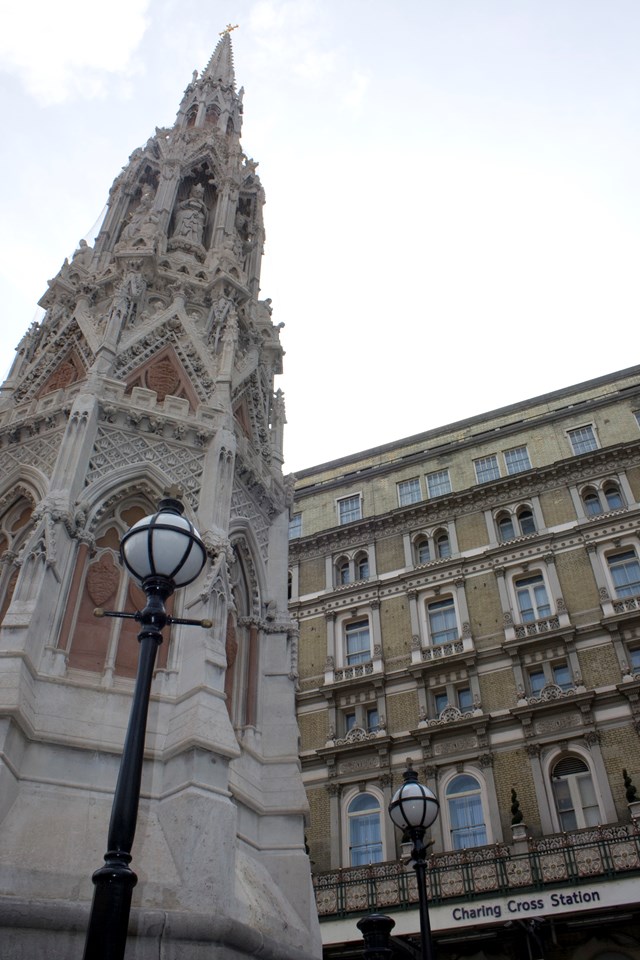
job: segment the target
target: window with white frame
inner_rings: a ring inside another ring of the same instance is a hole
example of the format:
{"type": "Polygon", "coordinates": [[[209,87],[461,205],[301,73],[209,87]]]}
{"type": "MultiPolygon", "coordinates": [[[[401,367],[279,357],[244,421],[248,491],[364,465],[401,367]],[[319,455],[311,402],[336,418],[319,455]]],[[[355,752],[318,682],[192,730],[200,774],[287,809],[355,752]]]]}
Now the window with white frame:
{"type": "Polygon", "coordinates": [[[288,536],[290,540],[293,539],[300,538],[302,534],[302,513],[297,513],[292,516],[289,522],[289,529],[288,536]]]}
{"type": "Polygon", "coordinates": [[[421,564],[430,562],[431,558],[431,549],[429,539],[423,536],[416,540],[414,544],[416,563],[421,564]]]}
{"type": "Polygon", "coordinates": [[[599,485],[590,485],[581,489],[580,494],[584,510],[587,517],[597,516],[606,512],[625,508],[625,503],[617,481],[608,480],[599,485]]]}
{"type": "Polygon", "coordinates": [[[478,484],[489,482],[500,478],[500,471],[496,454],[492,454],[473,461],[476,475],[476,479],[478,484]]]}
{"type": "Polygon", "coordinates": [[[451,547],[449,537],[447,531],[437,531],[434,535],[434,541],[436,549],[436,554],[439,559],[447,558],[451,556],[451,547]]]}
{"type": "Polygon", "coordinates": [[[400,507],[418,502],[422,500],[422,492],[419,478],[416,477],[397,483],[398,501],[400,507]]]}
{"type": "Polygon", "coordinates": [[[369,562],[367,553],[361,552],[356,555],[354,560],[355,576],[358,581],[369,579],[369,562]]]}
{"type": "Polygon", "coordinates": [[[572,449],[573,455],[578,455],[598,449],[598,445],[594,430],[593,425],[589,424],[574,429],[568,430],[567,433],[572,449]]]}
{"type": "Polygon", "coordinates": [[[428,601],[426,605],[429,636],[431,645],[437,645],[457,640],[459,636],[459,632],[455,604],[453,597],[428,601]]]}
{"type": "Polygon", "coordinates": [[[432,532],[418,534],[413,541],[413,548],[414,562],[417,564],[424,564],[436,560],[449,558],[453,555],[451,539],[449,529],[440,527],[432,532]]]}
{"type": "Polygon", "coordinates": [[[520,536],[527,536],[536,532],[536,525],[534,516],[530,507],[526,505],[522,505],[514,511],[505,510],[498,513],[495,519],[499,542],[506,542],[520,536]]]}
{"type": "Polygon", "coordinates": [[[602,819],[590,770],[585,761],[577,756],[566,756],[557,762],[553,768],[551,775],[552,788],[561,831],[569,831],[598,825],[602,819]]]}
{"type": "Polygon", "coordinates": [[[640,564],[636,552],[633,548],[629,548],[606,557],[617,598],[640,595],[640,564]]]}
{"type": "Polygon", "coordinates": [[[531,469],[531,464],[527,448],[526,446],[519,446],[505,451],[503,454],[508,475],[516,474],[531,469]]]}
{"type": "Polygon", "coordinates": [[[530,696],[539,697],[544,688],[551,685],[558,686],[562,691],[567,691],[573,688],[574,684],[569,665],[566,661],[558,661],[537,664],[529,669],[527,677],[530,696]]]}
{"type": "Polygon", "coordinates": [[[361,519],[362,515],[361,502],[361,496],[358,494],[347,497],[341,498],[337,500],[339,522],[341,525],[353,522],[361,519]]]}
{"type": "Polygon", "coordinates": [[[448,469],[431,472],[426,475],[427,486],[429,497],[433,498],[451,493],[451,483],[448,469]]]}
{"type": "Polygon", "coordinates": [[[520,577],[514,581],[515,590],[521,621],[525,623],[532,622],[549,616],[551,612],[551,607],[549,603],[546,586],[543,577],[539,572],[524,577],[520,577]]]}
{"type": "Polygon", "coordinates": [[[450,831],[450,847],[455,850],[471,848],[487,844],[488,840],[483,808],[481,785],[475,777],[467,773],[461,773],[451,779],[447,785],[445,793],[450,831]]]}
{"type": "Polygon", "coordinates": [[[344,628],[344,654],[345,664],[349,666],[366,662],[371,659],[370,631],[368,619],[359,619],[359,620],[348,622],[344,628]]]}
{"type": "Polygon", "coordinates": [[[472,692],[470,687],[462,685],[458,686],[452,684],[441,690],[436,690],[433,694],[433,700],[435,716],[439,717],[446,708],[450,707],[456,707],[463,713],[473,710],[474,705],[472,692]]]}
{"type": "Polygon", "coordinates": [[[361,792],[351,799],[347,807],[347,824],[349,855],[349,866],[361,866],[381,862],[383,858],[383,849],[381,823],[382,811],[380,801],[374,794],[367,792],[361,792]]]}
{"type": "Polygon", "coordinates": [[[338,586],[347,585],[350,581],[351,577],[350,572],[350,564],[349,559],[345,557],[342,557],[337,560],[335,565],[336,573],[336,585],[338,586]]]}

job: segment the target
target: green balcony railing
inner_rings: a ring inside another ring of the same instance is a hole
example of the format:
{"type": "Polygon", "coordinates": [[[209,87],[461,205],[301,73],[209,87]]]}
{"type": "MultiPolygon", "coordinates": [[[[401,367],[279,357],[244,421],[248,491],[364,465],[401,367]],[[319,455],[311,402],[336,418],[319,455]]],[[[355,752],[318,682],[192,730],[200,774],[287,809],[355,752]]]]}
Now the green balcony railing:
{"type": "MultiPolygon", "coordinates": [[[[429,901],[435,904],[458,899],[484,898],[541,889],[558,884],[578,885],[598,879],[605,880],[640,872],[640,834],[635,824],[604,826],[528,840],[526,851],[503,844],[433,855],[428,861],[427,879],[429,901]]],[[[313,876],[319,919],[383,909],[410,909],[419,901],[414,870],[403,862],[385,862],[362,867],[346,868],[313,876]]]]}

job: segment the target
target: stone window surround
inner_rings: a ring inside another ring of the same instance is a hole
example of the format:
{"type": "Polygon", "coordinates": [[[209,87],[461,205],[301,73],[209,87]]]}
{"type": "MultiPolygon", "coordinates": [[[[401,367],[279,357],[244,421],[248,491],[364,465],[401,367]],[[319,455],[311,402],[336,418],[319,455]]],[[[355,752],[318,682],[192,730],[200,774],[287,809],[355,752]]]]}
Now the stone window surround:
{"type": "MultiPolygon", "coordinates": [[[[513,501],[484,511],[490,546],[500,546],[504,541],[500,540],[498,527],[496,520],[499,515],[506,513],[511,514],[514,520],[514,529],[517,530],[517,512],[524,508],[531,509],[536,527],[536,533],[544,532],[546,528],[539,497],[535,495],[526,500],[513,501]]],[[[524,535],[516,533],[515,538],[524,535]]],[[[532,536],[535,534],[529,534],[525,536],[532,536]]]]}
{"type": "Polygon", "coordinates": [[[569,491],[578,519],[586,521],[593,518],[585,510],[583,495],[586,488],[593,488],[598,495],[603,508],[602,513],[604,514],[612,512],[608,506],[604,497],[603,488],[608,483],[616,484],[618,488],[623,501],[626,506],[616,509],[627,509],[635,504],[635,499],[625,472],[621,472],[590,480],[579,485],[569,485],[569,491]]]}
{"type": "Polygon", "coordinates": [[[349,560],[349,585],[360,582],[356,575],[356,562],[362,555],[366,554],[369,566],[368,581],[377,578],[375,543],[367,543],[350,550],[343,550],[332,556],[325,556],[325,589],[330,592],[341,586],[347,586],[340,583],[338,577],[338,563],[342,560],[349,560]]]}
{"type": "Polygon", "coordinates": [[[327,663],[325,669],[325,684],[332,684],[335,679],[335,669],[347,669],[344,644],[345,638],[344,630],[347,623],[358,620],[368,619],[369,624],[371,651],[371,673],[383,673],[383,662],[381,648],[381,634],[380,601],[374,601],[364,605],[356,606],[348,610],[328,611],[324,614],[327,627],[327,663]]]}
{"type": "Polygon", "coordinates": [[[449,539],[451,558],[459,554],[459,549],[456,532],[455,521],[453,519],[438,523],[431,527],[425,528],[411,533],[403,532],[403,541],[405,568],[410,569],[423,565],[418,562],[417,553],[418,542],[423,539],[428,539],[431,559],[427,562],[432,563],[442,559],[443,563],[447,558],[441,558],[437,556],[436,542],[437,534],[446,533],[449,539]]]}
{"type": "Polygon", "coordinates": [[[569,628],[570,621],[563,597],[553,554],[534,558],[528,562],[495,569],[496,579],[505,625],[505,633],[507,641],[516,639],[515,625],[522,625],[515,585],[517,579],[538,574],[542,575],[551,609],[550,617],[558,617],[559,628],[569,628]]]}
{"type": "Polygon", "coordinates": [[[455,581],[420,590],[412,590],[408,592],[408,598],[412,636],[419,638],[421,648],[431,647],[428,614],[428,603],[452,596],[460,638],[466,637],[468,633],[469,615],[463,579],[458,577],[455,581]]]}
{"type": "Polygon", "coordinates": [[[427,786],[434,790],[440,801],[440,815],[432,827],[431,832],[435,842],[435,850],[449,851],[453,849],[451,845],[451,822],[446,797],[446,790],[449,782],[461,773],[474,777],[479,784],[488,844],[499,842],[502,838],[498,802],[492,768],[490,764],[481,767],[472,761],[444,767],[437,768],[437,781],[427,782],[427,786]]]}
{"type": "Polygon", "coordinates": [[[602,823],[616,822],[618,818],[598,738],[594,736],[590,738],[588,747],[578,739],[569,739],[560,744],[555,744],[528,751],[541,821],[542,835],[562,832],[558,818],[551,780],[551,771],[563,755],[574,754],[585,762],[591,773],[594,788],[602,816],[602,823]]]}

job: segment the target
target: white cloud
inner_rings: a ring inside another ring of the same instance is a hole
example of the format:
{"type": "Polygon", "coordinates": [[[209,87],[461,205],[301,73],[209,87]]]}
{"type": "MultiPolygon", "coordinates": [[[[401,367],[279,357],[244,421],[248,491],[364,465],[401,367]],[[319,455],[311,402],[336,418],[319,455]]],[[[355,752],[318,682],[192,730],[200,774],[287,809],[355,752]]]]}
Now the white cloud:
{"type": "Polygon", "coordinates": [[[128,73],[135,69],[132,58],[147,28],[146,12],[150,0],[111,0],[108,6],[84,0],[63,0],[55,4],[47,0],[36,0],[29,4],[12,3],[0,6],[0,70],[19,77],[31,95],[42,104],[59,103],[72,98],[96,98],[104,93],[109,75],[128,73]]]}
{"type": "Polygon", "coordinates": [[[370,76],[358,70],[354,70],[352,76],[350,88],[346,92],[343,99],[344,105],[357,111],[361,106],[370,84],[370,76]]]}

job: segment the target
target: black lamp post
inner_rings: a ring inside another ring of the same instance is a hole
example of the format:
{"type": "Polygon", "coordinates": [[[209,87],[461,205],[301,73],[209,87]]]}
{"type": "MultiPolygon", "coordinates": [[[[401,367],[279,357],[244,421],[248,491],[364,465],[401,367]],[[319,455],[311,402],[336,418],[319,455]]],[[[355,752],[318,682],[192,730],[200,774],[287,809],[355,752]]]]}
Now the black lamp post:
{"type": "Polygon", "coordinates": [[[417,774],[412,768],[411,761],[407,759],[407,769],[403,772],[404,783],[395,794],[389,806],[389,813],[394,824],[410,837],[413,846],[411,857],[416,874],[418,889],[422,960],[435,960],[435,956],[430,927],[426,886],[426,862],[427,848],[424,842],[425,831],[435,822],[439,813],[439,802],[431,790],[418,782],[417,774]]]}
{"type": "Polygon", "coordinates": [[[129,865],[137,818],[149,700],[157,649],[162,642],[162,630],[167,624],[178,623],[211,627],[211,621],[189,620],[169,617],[164,604],[175,589],[185,586],[197,578],[206,563],[206,548],[194,527],[183,515],[183,506],[176,498],[168,497],[160,502],[158,512],[137,522],[123,537],[120,549],[122,561],[128,572],[141,586],[146,596],[146,608],[134,614],[96,610],[96,615],[134,619],[141,624],[139,661],[129,721],[112,808],[105,864],[92,875],[95,888],[83,960],[123,960],[133,888],[138,878],[129,865]]]}

